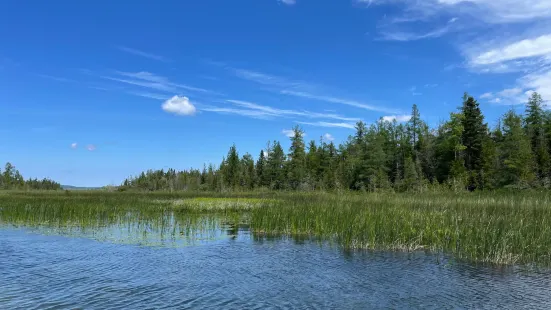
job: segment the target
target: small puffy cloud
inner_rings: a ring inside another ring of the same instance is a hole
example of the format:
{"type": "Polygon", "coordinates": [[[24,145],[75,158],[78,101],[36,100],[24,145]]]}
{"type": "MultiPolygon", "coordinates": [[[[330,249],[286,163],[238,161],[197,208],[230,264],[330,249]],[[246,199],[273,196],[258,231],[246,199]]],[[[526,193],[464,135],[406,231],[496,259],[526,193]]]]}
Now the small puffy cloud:
{"type": "Polygon", "coordinates": [[[327,133],[323,135],[323,139],[327,141],[333,141],[334,139],[334,138],[331,134],[327,133]]]}
{"type": "Polygon", "coordinates": [[[385,121],[392,122],[395,120],[398,122],[406,122],[410,120],[411,116],[412,115],[392,115],[390,116],[384,116],[382,119],[385,121]]]}
{"type": "Polygon", "coordinates": [[[92,151],[96,150],[96,146],[92,144],[89,144],[89,146],[88,144],[86,148],[88,151],[92,151]]]}
{"type": "Polygon", "coordinates": [[[193,115],[197,112],[195,106],[191,103],[187,97],[175,96],[165,101],[162,105],[162,109],[166,112],[178,115],[193,115]]]}
{"type": "Polygon", "coordinates": [[[75,141],[75,143],[72,143],[70,147],[73,149],[75,149],[79,146],[78,145],[75,141]]]}

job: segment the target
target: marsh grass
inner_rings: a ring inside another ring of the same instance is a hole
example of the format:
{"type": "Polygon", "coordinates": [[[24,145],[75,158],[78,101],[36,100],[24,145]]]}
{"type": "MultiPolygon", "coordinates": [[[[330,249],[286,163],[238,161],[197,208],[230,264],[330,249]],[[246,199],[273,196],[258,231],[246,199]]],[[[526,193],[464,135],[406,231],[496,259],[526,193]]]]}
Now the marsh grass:
{"type": "Polygon", "coordinates": [[[81,191],[52,193],[40,192],[4,192],[0,194],[0,223],[25,226],[36,225],[51,227],[72,227],[76,229],[93,229],[127,224],[131,231],[148,233],[147,227],[152,227],[164,236],[197,236],[221,229],[220,218],[234,228],[240,223],[247,223],[256,236],[290,236],[297,239],[311,238],[333,242],[347,250],[361,250],[366,249],[400,251],[415,251],[419,250],[450,254],[456,259],[497,264],[526,264],[551,265],[551,194],[544,192],[510,193],[506,192],[453,194],[449,193],[408,194],[312,193],[161,193],[117,193],[81,191]],[[205,215],[216,215],[218,220],[205,221],[205,215]]]}

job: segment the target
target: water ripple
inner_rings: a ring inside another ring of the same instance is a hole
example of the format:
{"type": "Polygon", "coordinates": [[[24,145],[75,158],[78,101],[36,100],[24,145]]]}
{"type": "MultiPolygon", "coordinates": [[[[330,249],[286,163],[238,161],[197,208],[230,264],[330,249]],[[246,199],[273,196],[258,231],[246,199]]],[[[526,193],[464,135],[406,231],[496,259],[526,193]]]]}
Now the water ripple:
{"type": "Polygon", "coordinates": [[[549,271],[514,267],[500,268],[452,262],[438,264],[435,257],[424,253],[386,253],[380,252],[346,253],[334,248],[307,241],[298,243],[288,238],[266,239],[254,239],[248,231],[240,232],[237,238],[222,238],[217,241],[182,247],[144,246],[95,241],[91,239],[39,234],[22,229],[0,228],[0,309],[51,309],[70,308],[99,309],[187,309],[191,308],[238,309],[369,309],[392,308],[442,309],[466,308],[487,309],[551,309],[551,275],[549,271]]]}

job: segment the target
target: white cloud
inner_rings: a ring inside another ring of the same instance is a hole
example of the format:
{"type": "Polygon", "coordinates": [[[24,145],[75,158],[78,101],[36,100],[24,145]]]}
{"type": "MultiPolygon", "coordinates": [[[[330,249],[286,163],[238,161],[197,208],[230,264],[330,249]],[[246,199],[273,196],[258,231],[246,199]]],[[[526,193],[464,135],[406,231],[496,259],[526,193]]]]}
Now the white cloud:
{"type": "Polygon", "coordinates": [[[291,129],[283,129],[282,132],[284,135],[290,138],[294,136],[294,131],[291,129]]]}
{"type": "Polygon", "coordinates": [[[277,0],[280,2],[287,5],[294,5],[296,4],[296,0],[277,0]]]}
{"type": "Polygon", "coordinates": [[[78,146],[78,144],[76,143],[72,143],[70,147],[73,149],[76,149],[78,146]]]}
{"type": "Polygon", "coordinates": [[[185,115],[187,116],[196,114],[196,107],[191,103],[187,97],[174,96],[167,100],[162,104],[162,108],[165,112],[172,113],[178,115],[185,115]]]}
{"type": "Polygon", "coordinates": [[[160,94],[144,92],[129,92],[129,94],[142,97],[158,100],[165,100],[170,97],[169,96],[160,94]]]}
{"type": "Polygon", "coordinates": [[[304,85],[306,83],[299,81],[294,81],[281,77],[260,72],[256,71],[248,70],[244,69],[228,68],[232,70],[237,77],[257,83],[265,85],[286,88],[294,88],[299,87],[304,85]]]}
{"type": "MultiPolygon", "coordinates": [[[[551,3],[547,0],[440,0],[425,0],[421,1],[403,0],[358,0],[359,3],[376,4],[391,4],[400,3],[404,9],[405,15],[398,20],[408,21],[425,20],[444,13],[457,15],[461,14],[470,17],[471,20],[482,20],[489,23],[507,23],[524,21],[538,19],[543,19],[551,16],[551,3]]],[[[458,22],[458,17],[454,16],[447,23],[454,23],[458,22]]]]}
{"type": "Polygon", "coordinates": [[[353,100],[329,96],[319,95],[306,92],[291,91],[287,90],[283,90],[279,92],[282,94],[305,98],[327,102],[332,103],[336,103],[355,107],[368,110],[389,113],[396,113],[396,110],[388,108],[376,106],[353,100]]]}
{"type": "Polygon", "coordinates": [[[226,100],[226,102],[238,107],[228,107],[206,106],[201,107],[200,110],[210,112],[228,114],[232,114],[261,119],[270,119],[283,117],[284,118],[295,118],[299,117],[319,119],[330,119],[344,121],[358,121],[360,118],[348,117],[332,113],[322,113],[303,110],[298,110],[280,109],[255,103],[239,100],[226,100]]]}
{"type": "Polygon", "coordinates": [[[277,90],[270,89],[280,94],[297,97],[327,102],[347,105],[363,109],[388,113],[400,113],[396,110],[353,100],[320,94],[313,90],[326,87],[321,87],[302,81],[292,80],[277,76],[255,71],[225,67],[230,70],[239,78],[260,84],[278,88],[277,90]]]}
{"type": "Polygon", "coordinates": [[[522,89],[517,87],[515,88],[505,89],[497,93],[497,96],[504,97],[511,97],[516,96],[522,93],[522,89]]]}
{"type": "Polygon", "coordinates": [[[249,117],[257,119],[269,119],[273,118],[273,115],[262,111],[256,110],[245,109],[241,109],[222,107],[215,107],[208,106],[206,107],[202,107],[201,110],[202,111],[217,113],[224,114],[233,114],[241,116],[249,117]]]}
{"type": "Polygon", "coordinates": [[[323,118],[339,120],[346,121],[356,121],[360,119],[356,118],[347,117],[331,113],[320,113],[308,111],[302,111],[283,109],[279,109],[268,106],[265,106],[250,102],[239,100],[227,100],[227,102],[231,103],[240,107],[263,112],[266,116],[279,117],[293,117],[300,116],[310,118],[323,118]]]}
{"type": "Polygon", "coordinates": [[[102,76],[102,78],[127,84],[132,85],[153,89],[158,91],[173,92],[177,92],[180,90],[185,90],[194,92],[205,93],[211,93],[211,91],[205,89],[177,83],[171,82],[168,78],[161,76],[156,75],[152,73],[143,71],[139,72],[126,72],[116,71],[116,73],[119,77],[102,76]]]}
{"type": "Polygon", "coordinates": [[[518,59],[542,56],[546,56],[551,54],[551,34],[544,35],[534,38],[521,40],[501,47],[495,48],[473,56],[470,61],[474,66],[495,64],[518,59]]]}
{"type": "Polygon", "coordinates": [[[87,145],[86,149],[89,151],[94,151],[96,150],[96,146],[92,144],[88,144],[90,145],[87,145]]]}
{"type": "Polygon", "coordinates": [[[406,122],[410,120],[411,119],[411,115],[392,115],[390,116],[384,116],[381,118],[385,121],[392,122],[395,120],[398,122],[406,122]]]}
{"type": "Polygon", "coordinates": [[[446,34],[451,31],[452,27],[448,25],[443,27],[434,29],[427,32],[422,33],[418,33],[395,31],[383,31],[381,39],[391,41],[400,41],[404,42],[409,41],[413,41],[431,38],[437,38],[442,36],[446,34]]]}
{"type": "Polygon", "coordinates": [[[330,134],[329,133],[325,133],[323,136],[323,139],[327,141],[334,141],[334,137],[330,134]]]}
{"type": "MultiPolygon", "coordinates": [[[[481,42],[486,43],[500,35],[504,35],[508,38],[513,37],[517,33],[530,29],[542,31],[550,26],[548,21],[551,16],[551,1],[547,0],[356,0],[357,3],[372,5],[392,5],[392,11],[381,20],[378,27],[384,40],[407,41],[435,38],[452,33],[461,33],[465,42],[469,45],[473,44],[473,33],[480,37],[485,37],[481,42]],[[508,25],[520,25],[516,29],[508,25]]],[[[476,61],[483,62],[494,61],[493,55],[489,54],[476,61]]],[[[543,42],[533,42],[538,45],[543,42]]],[[[523,46],[517,46],[521,51],[523,46]]]]}
{"type": "Polygon", "coordinates": [[[480,99],[489,99],[494,97],[493,93],[489,92],[485,93],[480,96],[480,99]]]}
{"type": "Polygon", "coordinates": [[[300,122],[300,121],[296,123],[307,125],[322,127],[337,128],[345,128],[354,129],[355,127],[355,123],[342,123],[322,122],[300,122]]]}
{"type": "Polygon", "coordinates": [[[438,84],[425,84],[424,87],[427,88],[434,88],[438,87],[438,84]]]}
{"type": "Polygon", "coordinates": [[[551,100],[551,68],[548,67],[542,70],[537,71],[526,75],[519,80],[519,82],[523,87],[526,90],[524,94],[524,100],[526,100],[529,94],[534,91],[538,92],[544,100],[551,100]]]}
{"type": "Polygon", "coordinates": [[[157,55],[149,53],[135,49],[123,46],[119,46],[118,49],[125,52],[147,58],[159,61],[167,62],[169,60],[162,56],[157,55]]]}

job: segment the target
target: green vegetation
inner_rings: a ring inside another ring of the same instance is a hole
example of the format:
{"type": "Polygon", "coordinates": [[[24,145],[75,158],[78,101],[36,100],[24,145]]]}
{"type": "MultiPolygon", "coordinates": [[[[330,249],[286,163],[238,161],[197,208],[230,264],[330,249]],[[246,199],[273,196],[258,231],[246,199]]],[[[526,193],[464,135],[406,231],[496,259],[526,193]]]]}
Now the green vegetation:
{"type": "Polygon", "coordinates": [[[475,98],[465,94],[459,111],[450,114],[449,120],[432,129],[422,120],[417,105],[413,106],[410,120],[405,125],[381,119],[369,127],[361,121],[356,124],[356,133],[339,146],[327,140],[305,142],[303,129],[295,127],[287,155],[278,141],[268,142],[255,161],[249,153],[240,157],[234,144],[219,166],[211,164],[200,170],[175,171],[174,169],[142,172],[139,176],[127,178],[118,189],[122,191],[130,190],[153,191],[200,191],[209,192],[249,191],[261,189],[302,191],[323,190],[327,191],[352,190],[372,192],[425,192],[434,190],[449,191],[543,188],[551,187],[551,112],[543,109],[543,99],[535,92],[527,103],[525,116],[518,115],[512,110],[506,113],[494,128],[490,130],[475,98]]]}
{"type": "Polygon", "coordinates": [[[182,236],[197,236],[198,232],[216,237],[213,230],[221,229],[223,222],[232,227],[226,235],[236,235],[235,227],[245,225],[251,229],[255,238],[266,236],[290,236],[294,238],[313,238],[335,244],[345,249],[358,250],[386,250],[409,251],[422,250],[453,255],[456,259],[502,264],[526,264],[551,265],[551,193],[530,190],[522,193],[502,192],[449,193],[431,192],[416,195],[404,194],[387,195],[382,193],[364,194],[353,192],[341,194],[317,192],[308,193],[294,192],[244,192],[224,193],[113,192],[97,191],[17,192],[7,191],[0,194],[0,223],[4,225],[43,226],[53,229],[98,230],[117,225],[139,235],[153,228],[162,236],[178,239],[182,236]]]}
{"type": "Polygon", "coordinates": [[[7,190],[29,190],[27,189],[36,190],[57,190],[61,189],[61,185],[56,182],[46,178],[41,180],[35,179],[28,179],[26,182],[23,177],[20,173],[10,162],[6,163],[3,173],[0,168],[0,189],[7,190]]]}

